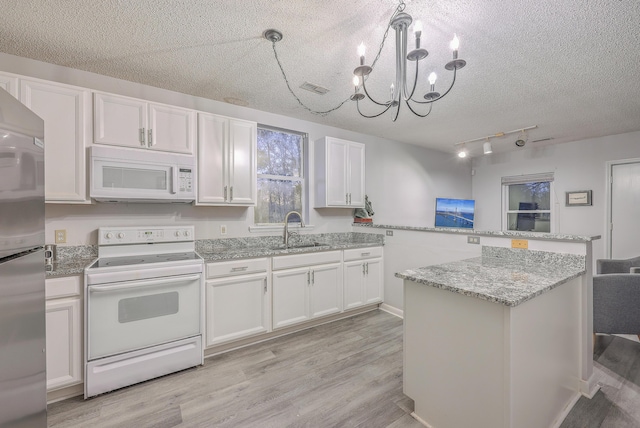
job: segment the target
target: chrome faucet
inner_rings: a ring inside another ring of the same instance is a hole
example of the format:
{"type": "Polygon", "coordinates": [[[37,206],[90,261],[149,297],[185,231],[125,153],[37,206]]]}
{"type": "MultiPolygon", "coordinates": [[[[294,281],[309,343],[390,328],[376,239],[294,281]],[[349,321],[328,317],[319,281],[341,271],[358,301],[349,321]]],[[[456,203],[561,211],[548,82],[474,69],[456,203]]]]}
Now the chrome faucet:
{"type": "Polygon", "coordinates": [[[297,211],[290,211],[285,215],[284,224],[284,244],[285,248],[288,248],[288,244],[290,235],[288,228],[289,221],[289,217],[293,214],[297,215],[300,219],[300,227],[305,227],[304,220],[303,222],[302,215],[297,211]]]}

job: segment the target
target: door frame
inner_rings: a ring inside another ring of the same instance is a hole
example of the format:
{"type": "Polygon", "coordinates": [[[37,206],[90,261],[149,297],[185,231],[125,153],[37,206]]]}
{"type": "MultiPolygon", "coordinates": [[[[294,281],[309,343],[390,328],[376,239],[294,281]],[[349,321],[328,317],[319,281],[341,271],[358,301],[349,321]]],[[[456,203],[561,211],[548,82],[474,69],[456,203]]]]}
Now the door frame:
{"type": "Polygon", "coordinates": [[[628,159],[624,159],[605,162],[607,170],[606,174],[605,197],[606,201],[605,212],[605,226],[604,231],[606,251],[605,252],[606,258],[610,259],[612,255],[612,201],[613,193],[612,189],[613,181],[612,183],[613,166],[636,163],[640,163],[640,158],[632,158],[628,159]]]}

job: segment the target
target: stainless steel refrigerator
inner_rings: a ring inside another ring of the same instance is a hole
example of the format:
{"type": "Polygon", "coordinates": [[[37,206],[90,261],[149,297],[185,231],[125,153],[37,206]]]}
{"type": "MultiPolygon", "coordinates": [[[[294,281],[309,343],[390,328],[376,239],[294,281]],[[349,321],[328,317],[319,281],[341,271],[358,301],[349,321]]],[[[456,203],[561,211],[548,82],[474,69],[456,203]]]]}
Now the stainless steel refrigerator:
{"type": "Polygon", "coordinates": [[[5,91],[0,88],[0,428],[46,427],[45,292],[44,235],[44,121],[37,116],[5,91]]]}

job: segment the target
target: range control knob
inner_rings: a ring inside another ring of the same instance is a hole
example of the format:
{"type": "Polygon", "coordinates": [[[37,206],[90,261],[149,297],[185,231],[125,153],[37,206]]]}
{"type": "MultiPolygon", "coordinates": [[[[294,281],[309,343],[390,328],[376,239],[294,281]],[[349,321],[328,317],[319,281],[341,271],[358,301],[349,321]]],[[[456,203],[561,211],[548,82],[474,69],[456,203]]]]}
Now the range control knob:
{"type": "Polygon", "coordinates": [[[190,233],[188,230],[185,230],[184,232],[184,236],[187,237],[189,237],[190,233]]]}
{"type": "Polygon", "coordinates": [[[117,236],[119,239],[123,239],[125,236],[126,235],[122,232],[119,232],[117,235],[117,236]]]}
{"type": "Polygon", "coordinates": [[[174,234],[176,237],[180,237],[181,234],[179,233],[181,232],[176,230],[174,234]]]}
{"type": "Polygon", "coordinates": [[[109,232],[108,231],[105,235],[105,238],[108,239],[112,239],[113,237],[113,233],[109,232]]]}

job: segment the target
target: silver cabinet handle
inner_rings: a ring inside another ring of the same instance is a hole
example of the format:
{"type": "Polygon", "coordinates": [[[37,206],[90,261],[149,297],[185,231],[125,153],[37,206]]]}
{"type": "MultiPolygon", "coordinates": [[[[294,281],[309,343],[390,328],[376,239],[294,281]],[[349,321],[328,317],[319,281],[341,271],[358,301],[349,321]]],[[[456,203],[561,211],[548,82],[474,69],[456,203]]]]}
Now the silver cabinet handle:
{"type": "Polygon", "coordinates": [[[365,263],[363,263],[362,266],[362,273],[364,276],[365,272],[365,263]]]}
{"type": "Polygon", "coordinates": [[[141,146],[146,146],[145,139],[145,128],[140,128],[139,131],[139,138],[141,146]]]}
{"type": "Polygon", "coordinates": [[[308,271],[307,274],[307,284],[310,285],[310,271],[308,271]]]}
{"type": "Polygon", "coordinates": [[[362,255],[360,256],[365,257],[370,255],[370,252],[364,252],[360,254],[362,255]]]}
{"type": "Polygon", "coordinates": [[[347,204],[348,206],[349,202],[349,195],[347,192],[345,195],[345,204],[347,204]]]}
{"type": "Polygon", "coordinates": [[[152,133],[152,129],[149,129],[148,132],[148,140],[149,146],[153,146],[154,145],[152,133]]]}
{"type": "Polygon", "coordinates": [[[267,278],[265,278],[264,281],[264,292],[266,295],[267,291],[267,278]]]}
{"type": "Polygon", "coordinates": [[[312,270],[311,273],[311,283],[314,284],[315,282],[314,276],[315,272],[315,271],[312,270]]]}
{"type": "Polygon", "coordinates": [[[369,270],[368,261],[366,264],[366,273],[367,275],[369,274],[369,270]]]}
{"type": "Polygon", "coordinates": [[[351,193],[349,193],[349,205],[351,205],[351,193]]]}
{"type": "Polygon", "coordinates": [[[231,269],[231,273],[232,272],[244,271],[248,269],[248,266],[245,266],[241,267],[235,267],[231,269]]]}
{"type": "Polygon", "coordinates": [[[230,189],[230,194],[229,201],[231,202],[233,199],[233,186],[231,186],[230,189]]]}
{"type": "Polygon", "coordinates": [[[227,186],[224,186],[224,199],[226,202],[227,198],[227,186]]]}

